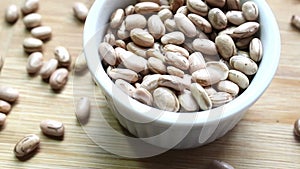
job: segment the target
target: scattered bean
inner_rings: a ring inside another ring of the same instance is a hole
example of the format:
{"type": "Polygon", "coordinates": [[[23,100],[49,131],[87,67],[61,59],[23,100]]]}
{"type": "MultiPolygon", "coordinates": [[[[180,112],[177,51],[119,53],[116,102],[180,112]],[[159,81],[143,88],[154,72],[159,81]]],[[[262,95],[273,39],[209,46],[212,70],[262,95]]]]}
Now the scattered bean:
{"type": "Polygon", "coordinates": [[[61,137],[64,135],[64,127],[63,123],[55,120],[44,120],[40,122],[40,127],[43,133],[48,136],[61,137]]]}
{"type": "Polygon", "coordinates": [[[294,134],[299,137],[300,137],[300,119],[297,119],[294,124],[294,134]]]}
{"type": "Polygon", "coordinates": [[[68,80],[68,75],[69,73],[67,69],[65,68],[60,68],[56,70],[51,74],[49,82],[50,86],[53,90],[59,90],[63,88],[67,82],[68,80]]]}
{"type": "Polygon", "coordinates": [[[0,100],[0,112],[6,114],[8,114],[11,110],[11,104],[3,100],[0,100]]]}
{"type": "Polygon", "coordinates": [[[33,134],[28,134],[30,135],[27,135],[19,141],[17,143],[14,148],[14,152],[15,156],[20,158],[23,157],[24,157],[30,154],[39,147],[40,141],[39,137],[37,135],[33,134]]]}
{"type": "Polygon", "coordinates": [[[0,73],[4,65],[4,58],[1,54],[0,57],[0,73]]]}
{"type": "Polygon", "coordinates": [[[3,126],[5,123],[7,117],[6,114],[2,113],[0,113],[0,126],[3,126]]]}
{"type": "Polygon", "coordinates": [[[43,65],[43,54],[39,52],[35,52],[31,54],[30,54],[28,59],[26,69],[29,74],[34,74],[38,72],[41,68],[43,65]]]}
{"type": "Polygon", "coordinates": [[[57,46],[54,50],[54,54],[59,66],[68,68],[70,66],[72,59],[70,55],[68,50],[65,47],[61,46],[57,46]]]}
{"type": "Polygon", "coordinates": [[[25,1],[22,7],[21,8],[22,13],[25,15],[32,13],[37,11],[39,7],[39,0],[25,0],[25,1]]]}
{"type": "Polygon", "coordinates": [[[52,28],[48,26],[38,26],[40,27],[36,27],[31,30],[31,32],[32,36],[38,39],[43,40],[47,40],[51,38],[52,34],[52,28]]]}
{"type": "Polygon", "coordinates": [[[28,53],[39,52],[41,52],[43,49],[43,41],[42,41],[39,39],[30,37],[25,39],[24,38],[23,45],[24,51],[28,53]]]}
{"type": "Polygon", "coordinates": [[[291,19],[291,25],[297,28],[298,29],[300,29],[300,16],[296,15],[293,15],[291,19]]]}
{"type": "Polygon", "coordinates": [[[40,26],[42,21],[42,16],[40,14],[36,13],[32,13],[27,15],[23,18],[23,22],[24,24],[27,29],[32,29],[32,28],[40,26]]]}
{"type": "Polygon", "coordinates": [[[73,6],[73,8],[74,16],[79,20],[83,22],[84,22],[88,14],[89,10],[86,6],[86,5],[80,2],[75,2],[73,6]]]}
{"type": "Polygon", "coordinates": [[[1,87],[0,88],[0,99],[8,102],[14,102],[19,98],[19,94],[18,90],[15,89],[11,87],[7,87],[3,86],[1,87]]]}
{"type": "Polygon", "coordinates": [[[10,5],[6,8],[5,13],[5,19],[7,22],[12,24],[16,22],[19,18],[19,10],[17,6],[13,4],[14,5],[10,5]]]}
{"type": "Polygon", "coordinates": [[[76,60],[74,68],[75,72],[78,73],[82,72],[86,70],[87,70],[87,63],[85,57],[86,56],[80,55],[76,58],[76,60]]]}
{"type": "Polygon", "coordinates": [[[88,122],[90,115],[90,102],[88,98],[86,97],[81,97],[76,106],[76,109],[75,113],[77,118],[80,123],[84,125],[85,124],[88,122]]]}
{"type": "Polygon", "coordinates": [[[40,70],[39,74],[41,75],[42,79],[48,79],[55,70],[57,69],[58,65],[58,61],[55,59],[51,59],[49,60],[43,64],[43,65],[40,70]]]}

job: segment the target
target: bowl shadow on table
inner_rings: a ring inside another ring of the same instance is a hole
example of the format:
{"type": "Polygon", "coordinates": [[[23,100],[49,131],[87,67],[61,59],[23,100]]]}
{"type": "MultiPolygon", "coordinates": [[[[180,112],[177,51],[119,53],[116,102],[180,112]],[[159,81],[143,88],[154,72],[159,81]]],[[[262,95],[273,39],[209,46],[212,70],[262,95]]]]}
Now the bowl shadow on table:
{"type": "MultiPolygon", "coordinates": [[[[171,149],[161,154],[156,155],[152,157],[134,159],[125,157],[117,157],[122,159],[127,160],[138,162],[142,168],[150,168],[148,169],[157,168],[207,168],[212,161],[216,159],[221,160],[225,160],[229,157],[227,155],[232,147],[227,145],[232,145],[236,137],[232,137],[232,130],[229,133],[217,140],[207,145],[191,149],[179,150],[175,150],[171,149]]],[[[117,121],[110,111],[108,107],[105,108],[106,113],[103,113],[104,120],[114,129],[121,134],[126,136],[135,138],[135,136],[133,135],[117,121]]],[[[129,142],[125,144],[131,144],[129,142]]],[[[136,145],[130,145],[133,147],[136,145]]],[[[131,150],[135,151],[134,149],[131,150]]]]}

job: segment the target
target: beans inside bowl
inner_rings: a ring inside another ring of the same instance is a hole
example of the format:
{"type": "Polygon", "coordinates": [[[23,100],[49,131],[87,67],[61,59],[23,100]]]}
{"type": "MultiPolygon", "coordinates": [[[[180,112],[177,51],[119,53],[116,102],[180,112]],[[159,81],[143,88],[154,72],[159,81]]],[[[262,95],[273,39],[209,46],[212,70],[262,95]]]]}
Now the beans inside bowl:
{"type": "MultiPolygon", "coordinates": [[[[163,0],[144,3],[133,0],[96,0],[87,18],[84,29],[84,52],[90,72],[101,90],[106,99],[111,112],[128,131],[143,141],[159,147],[180,149],[191,148],[207,144],[224,135],[240,121],[244,114],[266,90],[275,74],[280,59],[280,35],[276,20],[270,8],[265,1],[253,0],[227,0],[223,7],[216,6],[215,1],[185,1],[163,0]],[[255,20],[248,20],[243,14],[243,5],[247,2],[254,2],[257,7],[258,15],[255,20]],[[228,19],[227,16],[243,16],[246,21],[242,24],[228,19]],[[196,26],[197,18],[201,18],[198,24],[203,23],[203,27],[196,26]],[[206,10],[196,13],[197,9],[204,6],[206,10]],[[222,19],[227,20],[226,24],[217,21],[222,19]],[[201,3],[193,7],[190,3],[201,3]],[[217,15],[209,19],[210,15],[217,15]],[[210,20],[217,23],[213,25],[210,20]],[[254,47],[250,52],[252,43],[254,47]],[[230,11],[238,11],[232,14],[230,11]],[[177,26],[176,19],[180,26],[177,26]],[[146,8],[148,13],[144,13],[146,8]]],[[[144,146],[136,148],[140,150],[150,150],[145,152],[152,152],[153,146],[148,149],[144,146]]],[[[125,137],[126,142],[133,139],[125,137]]],[[[149,157],[149,153],[142,156],[149,157]]],[[[129,141],[133,145],[138,145],[129,141]]]]}
{"type": "Polygon", "coordinates": [[[116,9],[111,15],[109,25],[103,40],[99,45],[98,51],[107,74],[122,91],[142,103],[162,110],[176,112],[194,112],[212,109],[230,102],[240,94],[248,87],[256,73],[263,55],[263,45],[259,38],[260,25],[258,20],[259,14],[258,7],[255,2],[249,1],[242,4],[238,1],[217,1],[173,0],[169,2],[150,0],[146,2],[141,1],[123,8],[116,9]]]}

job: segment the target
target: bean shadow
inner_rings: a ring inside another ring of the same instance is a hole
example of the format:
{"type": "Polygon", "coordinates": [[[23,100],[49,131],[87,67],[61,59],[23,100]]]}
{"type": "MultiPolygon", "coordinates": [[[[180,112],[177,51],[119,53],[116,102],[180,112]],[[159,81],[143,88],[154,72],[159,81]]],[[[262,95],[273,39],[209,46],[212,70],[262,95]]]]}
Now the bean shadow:
{"type": "Polygon", "coordinates": [[[34,156],[40,152],[40,147],[37,147],[37,148],[28,154],[22,157],[16,157],[15,155],[15,158],[22,162],[25,162],[29,160],[34,157],[34,156]]]}

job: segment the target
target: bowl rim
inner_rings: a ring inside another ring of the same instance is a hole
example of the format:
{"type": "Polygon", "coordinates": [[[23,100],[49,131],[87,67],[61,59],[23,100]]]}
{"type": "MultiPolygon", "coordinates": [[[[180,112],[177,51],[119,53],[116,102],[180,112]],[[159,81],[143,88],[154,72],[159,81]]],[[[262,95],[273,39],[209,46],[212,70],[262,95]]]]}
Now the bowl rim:
{"type": "MultiPolygon", "coordinates": [[[[181,120],[178,121],[179,118],[187,119],[196,118],[193,125],[202,125],[205,123],[211,123],[229,118],[246,110],[258,100],[268,87],[274,77],[277,70],[280,58],[281,46],[280,34],[277,22],[275,17],[266,1],[256,0],[252,0],[258,4],[260,13],[259,17],[261,28],[261,36],[265,37],[267,42],[270,42],[272,48],[266,48],[267,45],[263,45],[263,57],[260,63],[259,69],[246,90],[236,98],[230,102],[222,106],[205,111],[184,113],[178,113],[163,111],[155,111],[154,114],[142,114],[139,110],[141,109],[136,109],[128,105],[117,99],[116,102],[129,110],[132,110],[133,115],[137,115],[146,121],[151,121],[156,120],[156,123],[161,124],[174,124],[190,126],[191,121],[181,120]],[[211,112],[212,111],[218,111],[222,108],[222,115],[217,117],[208,118],[211,112]],[[163,114],[158,118],[158,115],[152,116],[158,112],[163,114]],[[262,14],[267,17],[261,18],[262,14]],[[269,24],[261,24],[265,22],[269,24]],[[235,106],[237,105],[244,105],[242,106],[235,106]],[[270,57],[265,57],[266,55],[270,57]]],[[[94,21],[99,17],[98,8],[106,2],[102,0],[96,0],[92,6],[87,17],[84,27],[83,36],[83,42],[84,52],[90,72],[100,86],[110,97],[114,98],[114,94],[111,93],[111,88],[115,86],[113,82],[109,79],[108,83],[106,78],[103,79],[101,75],[97,75],[91,65],[91,64],[95,64],[93,60],[88,57],[86,46],[90,40],[97,32],[97,22],[94,21]]],[[[149,108],[150,106],[145,105],[131,98],[130,99],[141,108],[149,108]]],[[[115,90],[121,91],[119,88],[115,90]]],[[[245,0],[240,2],[245,2],[245,0]]],[[[106,73],[104,74],[108,77],[106,73]]],[[[152,109],[159,110],[154,108],[152,109]]]]}

